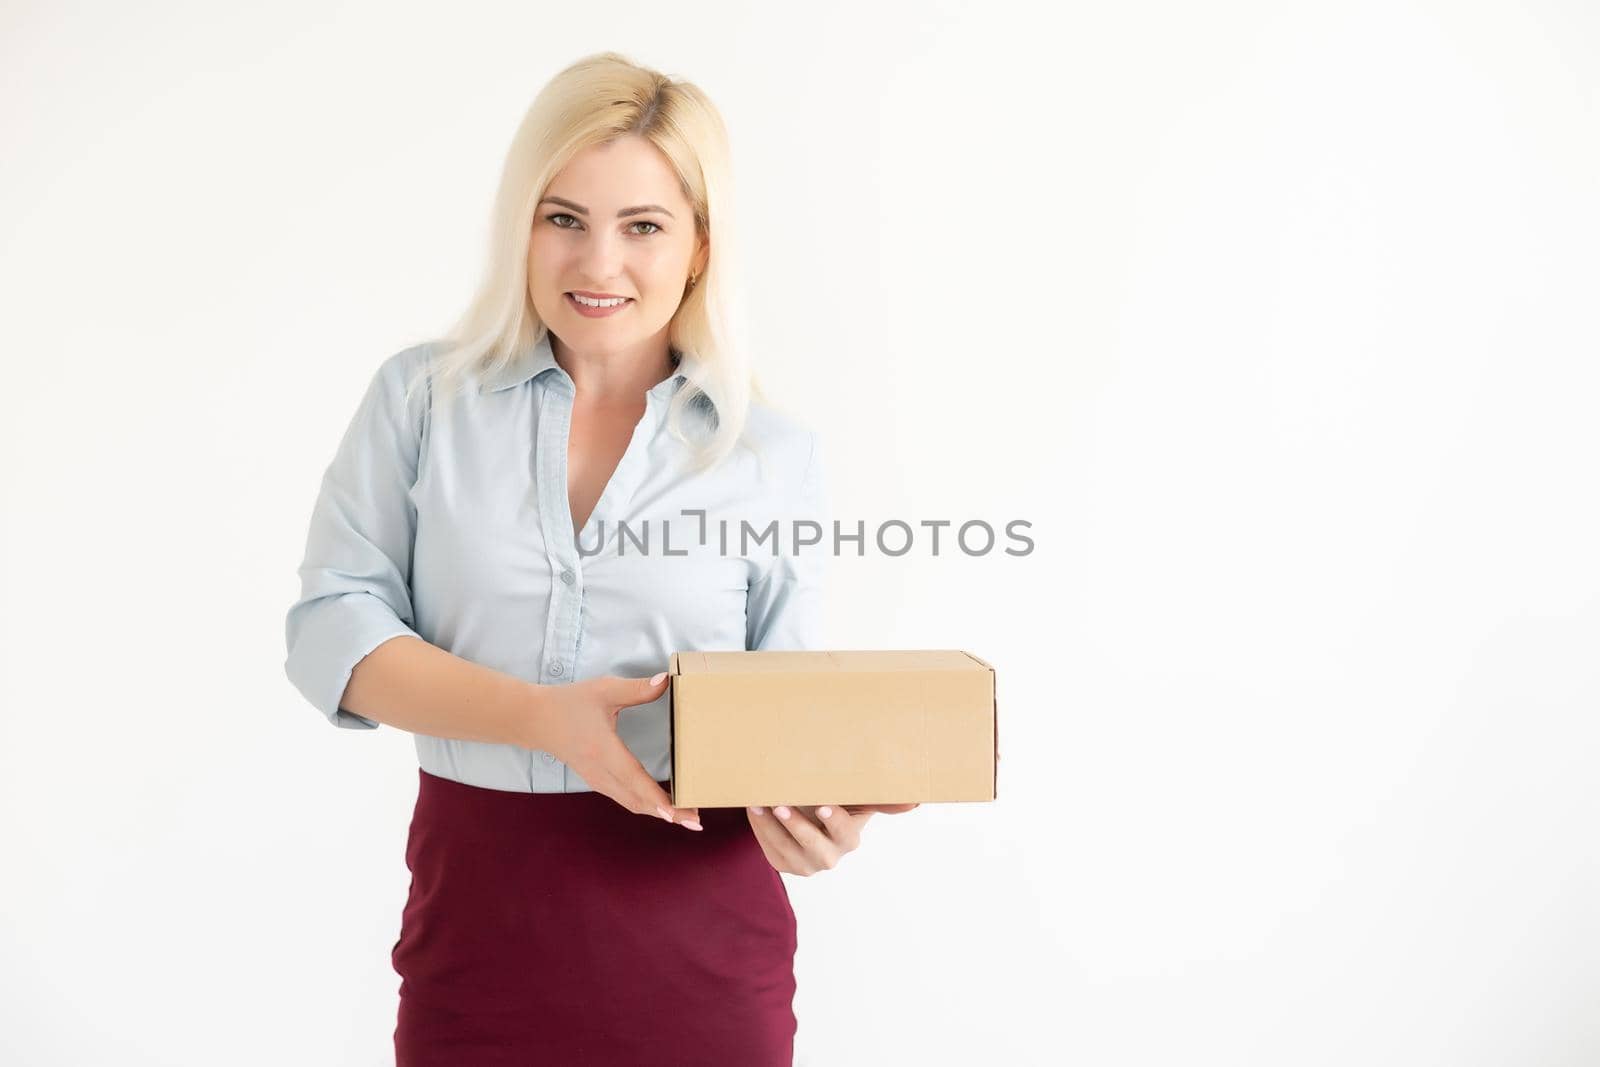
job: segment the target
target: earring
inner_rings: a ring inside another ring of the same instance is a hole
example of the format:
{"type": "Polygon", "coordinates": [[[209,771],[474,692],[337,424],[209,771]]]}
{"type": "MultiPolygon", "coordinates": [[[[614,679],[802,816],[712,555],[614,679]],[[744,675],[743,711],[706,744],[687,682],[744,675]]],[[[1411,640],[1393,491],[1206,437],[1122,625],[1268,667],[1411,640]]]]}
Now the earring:
{"type": "Polygon", "coordinates": [[[698,276],[697,274],[691,274],[689,281],[689,287],[693,288],[692,287],[696,284],[698,276]]]}

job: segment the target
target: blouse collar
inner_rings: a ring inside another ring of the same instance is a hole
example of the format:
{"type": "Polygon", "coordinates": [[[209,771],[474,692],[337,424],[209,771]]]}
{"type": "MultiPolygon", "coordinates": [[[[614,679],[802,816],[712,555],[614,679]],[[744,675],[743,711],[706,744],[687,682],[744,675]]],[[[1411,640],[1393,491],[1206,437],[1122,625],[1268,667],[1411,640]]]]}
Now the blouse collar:
{"type": "MultiPolygon", "coordinates": [[[[555,371],[570,383],[570,378],[556,360],[552,348],[549,330],[545,329],[534,344],[520,352],[510,361],[489,376],[484,387],[487,391],[497,392],[522,384],[548,371],[555,371]]],[[[685,353],[680,353],[673,373],[648,391],[649,395],[662,399],[669,399],[683,381],[696,379],[700,365],[694,357],[685,353]]]]}

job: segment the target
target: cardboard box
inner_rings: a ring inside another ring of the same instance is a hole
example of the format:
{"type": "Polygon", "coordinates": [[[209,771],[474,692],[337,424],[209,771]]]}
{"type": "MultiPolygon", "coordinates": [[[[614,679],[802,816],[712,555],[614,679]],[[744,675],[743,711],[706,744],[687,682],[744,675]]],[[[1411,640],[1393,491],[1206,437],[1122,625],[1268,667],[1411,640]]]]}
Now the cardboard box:
{"type": "Polygon", "coordinates": [[[671,799],[679,807],[719,807],[756,805],[883,804],[997,799],[998,733],[994,667],[968,652],[953,650],[725,651],[675,653],[670,661],[671,799]]]}

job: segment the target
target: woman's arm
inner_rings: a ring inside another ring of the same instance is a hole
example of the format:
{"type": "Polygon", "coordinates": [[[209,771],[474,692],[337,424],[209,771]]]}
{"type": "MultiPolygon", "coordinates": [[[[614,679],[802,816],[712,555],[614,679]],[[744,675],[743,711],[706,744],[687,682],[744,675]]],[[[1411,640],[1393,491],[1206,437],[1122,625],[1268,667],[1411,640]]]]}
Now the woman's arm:
{"type": "Polygon", "coordinates": [[[825,486],[823,446],[816,432],[807,432],[804,447],[796,451],[801,460],[793,469],[796,475],[783,479],[781,484],[792,487],[793,496],[784,505],[776,556],[765,574],[749,585],[746,606],[746,650],[815,650],[823,647],[823,600],[828,544],[825,532],[820,543],[785,549],[792,542],[787,522],[811,521],[823,532],[830,528],[825,486]]]}
{"type": "Polygon", "coordinates": [[[616,733],[616,714],[621,708],[647,703],[664,695],[665,671],[648,680],[605,676],[557,686],[541,686],[465,660],[410,634],[387,639],[355,665],[340,702],[341,710],[418,734],[492,743],[506,743],[548,751],[574,768],[586,783],[635,814],[658,816],[699,832],[698,808],[673,807],[669,794],[655,781],[616,733]]]}
{"type": "Polygon", "coordinates": [[[517,745],[532,749],[543,748],[544,687],[461,658],[417,637],[401,635],[385,641],[355,665],[339,706],[363,717],[407,731],[435,737],[517,745]]]}
{"type": "Polygon", "coordinates": [[[421,641],[409,583],[417,521],[409,494],[418,476],[422,442],[430,421],[429,404],[406,404],[405,387],[428,353],[425,346],[414,346],[384,360],[374,373],[322,479],[308,529],[304,558],[300,567],[301,593],[285,615],[286,675],[303,696],[336,727],[373,730],[378,723],[339,706],[356,663],[399,635],[421,641]]]}

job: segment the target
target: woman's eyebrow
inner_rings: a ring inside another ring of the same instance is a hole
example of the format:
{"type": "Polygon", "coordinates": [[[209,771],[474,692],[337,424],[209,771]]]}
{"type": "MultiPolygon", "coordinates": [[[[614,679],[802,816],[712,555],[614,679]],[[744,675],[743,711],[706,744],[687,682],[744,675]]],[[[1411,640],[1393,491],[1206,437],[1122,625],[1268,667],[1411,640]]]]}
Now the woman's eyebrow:
{"type": "MultiPolygon", "coordinates": [[[[643,205],[622,209],[617,212],[617,217],[621,218],[653,211],[675,218],[670,211],[658,205],[643,205]]],[[[580,215],[588,215],[587,209],[574,202],[558,197],[550,196],[542,199],[541,203],[553,203],[570,209],[580,215]]]]}

